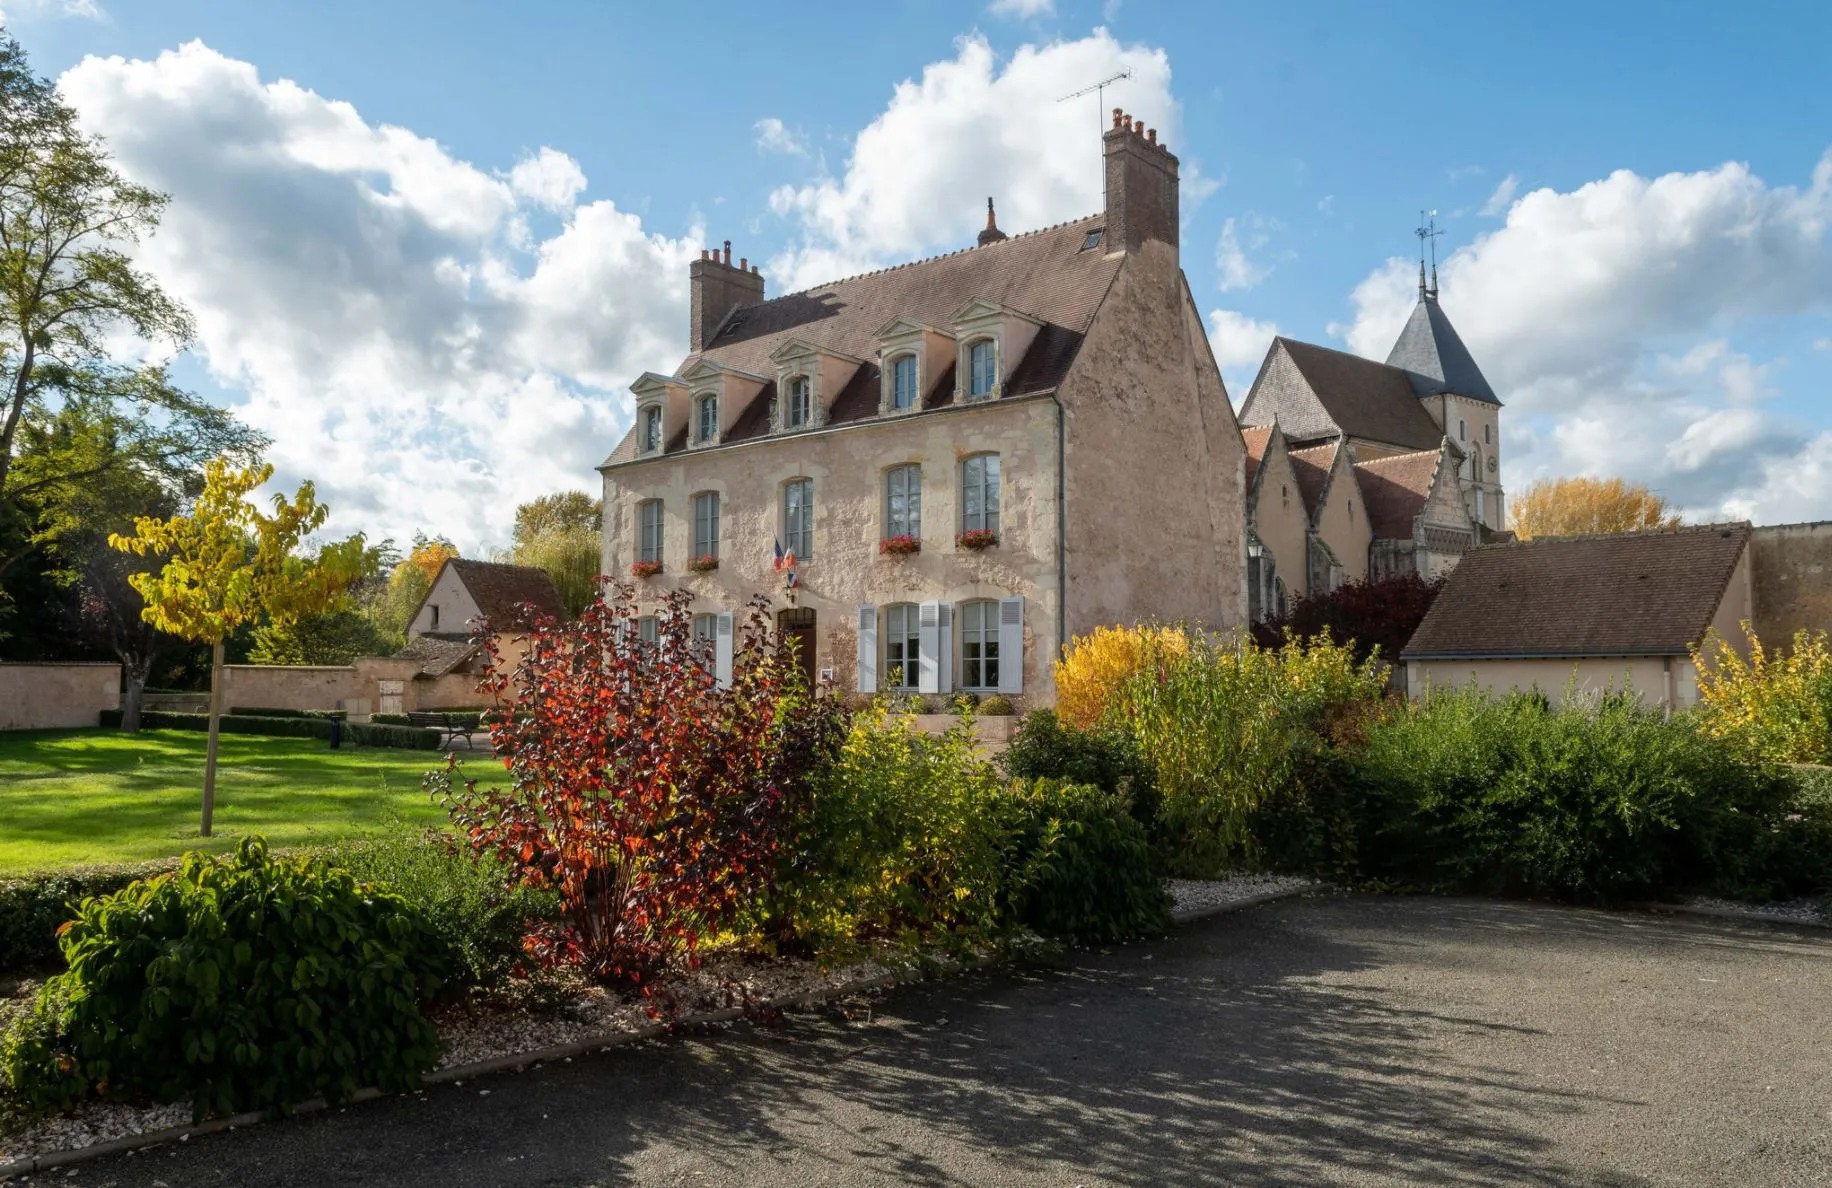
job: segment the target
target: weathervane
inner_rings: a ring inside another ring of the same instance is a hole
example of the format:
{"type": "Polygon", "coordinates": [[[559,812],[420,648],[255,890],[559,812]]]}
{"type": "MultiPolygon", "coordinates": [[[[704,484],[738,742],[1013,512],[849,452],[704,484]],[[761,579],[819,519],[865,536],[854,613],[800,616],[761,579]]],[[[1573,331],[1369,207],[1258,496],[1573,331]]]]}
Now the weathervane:
{"type": "Polygon", "coordinates": [[[1435,238],[1444,233],[1435,227],[1435,210],[1427,211],[1421,210],[1420,225],[1414,232],[1420,241],[1419,290],[1421,300],[1429,299],[1436,301],[1438,292],[1435,253],[1435,238]],[[1429,290],[1427,289],[1425,260],[1428,242],[1430,246],[1431,265],[1429,290]]]}

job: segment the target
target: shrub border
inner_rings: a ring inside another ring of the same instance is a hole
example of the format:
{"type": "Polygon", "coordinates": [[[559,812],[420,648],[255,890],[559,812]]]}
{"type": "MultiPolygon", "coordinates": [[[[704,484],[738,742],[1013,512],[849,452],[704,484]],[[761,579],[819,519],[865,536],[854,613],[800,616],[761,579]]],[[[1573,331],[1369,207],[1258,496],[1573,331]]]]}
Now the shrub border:
{"type": "MultiPolygon", "coordinates": [[[[664,1022],[651,1022],[629,1032],[603,1032],[569,1043],[433,1071],[420,1079],[423,1086],[451,1083],[637,1044],[685,1028],[740,1020],[747,1008],[729,1007],[664,1022]]],[[[108,1140],[88,1146],[30,1156],[0,1165],[0,1182],[132,1151],[268,1121],[268,1115],[257,1111],[108,1140]]],[[[813,1005],[862,992],[929,980],[918,966],[908,972],[888,971],[761,1001],[750,1009],[779,1010],[813,1005]]],[[[1323,884],[1311,884],[1277,890],[1172,916],[1174,923],[1181,924],[1327,888],[1323,884]]],[[[927,963],[937,978],[982,970],[1008,962],[1002,955],[986,954],[966,959],[938,958],[927,963]]],[[[329,1107],[322,1097],[294,1105],[289,1115],[304,1115],[329,1107]]],[[[379,1090],[365,1087],[351,1096],[345,1105],[388,1096],[379,1090]]]]}

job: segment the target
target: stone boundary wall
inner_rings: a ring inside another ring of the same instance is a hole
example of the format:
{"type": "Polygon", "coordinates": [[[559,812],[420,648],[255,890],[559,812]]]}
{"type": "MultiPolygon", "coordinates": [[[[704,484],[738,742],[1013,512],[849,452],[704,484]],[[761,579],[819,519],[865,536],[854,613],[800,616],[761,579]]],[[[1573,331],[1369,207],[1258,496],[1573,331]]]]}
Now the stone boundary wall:
{"type": "Polygon", "coordinates": [[[63,663],[0,663],[0,730],[17,730],[98,727],[102,711],[121,708],[121,665],[115,662],[67,662],[63,663]]]}
{"type": "Polygon", "coordinates": [[[1774,647],[1787,641],[1800,629],[1832,630],[1832,521],[1755,527],[1750,540],[1753,593],[1752,627],[1766,646],[1774,647]]]}
{"type": "Polygon", "coordinates": [[[371,682],[354,666],[226,665],[223,670],[223,708],[225,712],[237,707],[306,710],[344,709],[357,713],[372,712],[374,694],[371,682]]]}

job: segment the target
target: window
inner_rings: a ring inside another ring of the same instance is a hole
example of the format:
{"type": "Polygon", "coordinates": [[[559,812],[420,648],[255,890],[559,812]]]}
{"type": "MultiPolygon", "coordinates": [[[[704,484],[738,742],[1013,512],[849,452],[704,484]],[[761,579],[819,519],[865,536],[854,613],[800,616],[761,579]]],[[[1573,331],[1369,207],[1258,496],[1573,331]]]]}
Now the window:
{"type": "Polygon", "coordinates": [[[886,474],[885,537],[903,536],[921,537],[921,466],[914,464],[893,467],[886,474]]]}
{"type": "Polygon", "coordinates": [[[439,630],[439,607],[436,603],[429,606],[430,616],[430,630],[435,631],[439,630]]]}
{"type": "Polygon", "coordinates": [[[696,559],[704,557],[718,558],[719,554],[720,528],[720,495],[716,492],[702,492],[693,497],[694,524],[692,557],[696,559]]]}
{"type": "Polygon", "coordinates": [[[663,505],[661,500],[650,500],[639,504],[639,561],[659,563],[663,560],[663,505]]]}
{"type": "Polygon", "coordinates": [[[1459,440],[1467,440],[1466,427],[1466,421],[1460,418],[1458,423],[1459,433],[1459,440]]]}
{"type": "Polygon", "coordinates": [[[996,346],[991,339],[983,339],[973,344],[969,349],[969,383],[968,394],[970,398],[980,398],[992,395],[996,380],[996,346]]]}
{"type": "Polygon", "coordinates": [[[998,454],[984,454],[968,458],[962,463],[963,486],[963,508],[962,531],[986,531],[996,535],[1000,530],[999,461],[998,454]]]}
{"type": "Polygon", "coordinates": [[[1480,488],[1475,489],[1475,518],[1478,523],[1485,523],[1484,516],[1484,491],[1480,488]]]}
{"type": "Polygon", "coordinates": [[[1491,434],[1492,426],[1485,424],[1483,428],[1484,440],[1484,444],[1492,444],[1492,439],[1491,434]]]}
{"type": "Polygon", "coordinates": [[[915,604],[893,604],[885,608],[884,673],[884,686],[887,690],[912,691],[918,687],[920,662],[919,609],[915,604]]]}
{"type": "Polygon", "coordinates": [[[812,557],[813,520],[812,479],[800,478],[785,483],[783,499],[783,518],[787,549],[793,552],[797,560],[806,560],[812,557]]]}
{"type": "Polygon", "coordinates": [[[790,380],[784,423],[787,428],[796,428],[805,427],[810,423],[811,402],[809,381],[806,376],[797,376],[790,380]]]}
{"type": "Polygon", "coordinates": [[[718,433],[718,397],[714,395],[707,395],[700,398],[697,404],[698,423],[697,428],[697,440],[703,444],[716,440],[718,433]]]}
{"type": "Polygon", "coordinates": [[[692,633],[695,641],[710,642],[716,640],[718,620],[718,614],[697,614],[693,617],[692,626],[692,633]]]}
{"type": "Polygon", "coordinates": [[[662,443],[663,411],[659,406],[651,406],[644,410],[642,445],[644,452],[656,452],[661,449],[662,443]]]}
{"type": "Polygon", "coordinates": [[[1100,245],[1102,239],[1104,228],[1093,230],[1088,234],[1085,239],[1081,249],[1083,251],[1090,250],[1100,245]]]}
{"type": "Polygon", "coordinates": [[[893,385],[892,396],[892,406],[894,410],[904,410],[915,407],[917,400],[917,362],[914,355],[903,355],[896,359],[892,366],[893,385]]]}
{"type": "Polygon", "coordinates": [[[961,608],[962,669],[961,686],[968,690],[996,690],[999,686],[999,603],[995,601],[966,602],[961,608]]]}
{"type": "Polygon", "coordinates": [[[656,615],[640,616],[637,621],[639,639],[651,645],[658,643],[659,637],[659,621],[656,615]]]}

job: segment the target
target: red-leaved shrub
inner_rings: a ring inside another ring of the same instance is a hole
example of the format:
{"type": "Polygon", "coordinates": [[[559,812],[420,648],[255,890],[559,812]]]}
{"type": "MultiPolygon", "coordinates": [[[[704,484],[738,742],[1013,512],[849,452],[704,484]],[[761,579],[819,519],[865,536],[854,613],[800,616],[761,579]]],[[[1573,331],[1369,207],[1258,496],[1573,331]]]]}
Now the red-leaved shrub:
{"type": "Polygon", "coordinates": [[[490,664],[481,686],[499,697],[511,691],[522,713],[491,724],[491,738],[509,774],[509,787],[480,789],[455,758],[427,782],[475,849],[505,859],[522,883],[555,888],[562,903],[562,920],[534,931],[524,943],[531,955],[550,965],[569,964],[600,980],[643,984],[674,959],[695,963],[701,940],[728,926],[740,908],[768,889],[808,800],[811,776],[833,761],[846,734],[846,710],[829,689],[809,689],[785,638],[769,627],[768,599],[757,598],[734,643],[729,688],[717,687],[712,641],[693,638],[689,595],[676,590],[664,602],[654,643],[639,637],[632,589],[616,584],[572,623],[538,622],[514,670],[505,671],[485,629],[490,664]]]}
{"type": "Polygon", "coordinates": [[[1401,652],[1425,616],[1443,585],[1443,578],[1428,582],[1413,573],[1385,579],[1350,582],[1329,592],[1298,600],[1285,617],[1271,618],[1253,625],[1252,635],[1261,648],[1280,649],[1289,637],[1300,641],[1327,634],[1336,642],[1353,644],[1356,661],[1364,660],[1377,649],[1382,662],[1397,664],[1401,652]]]}

